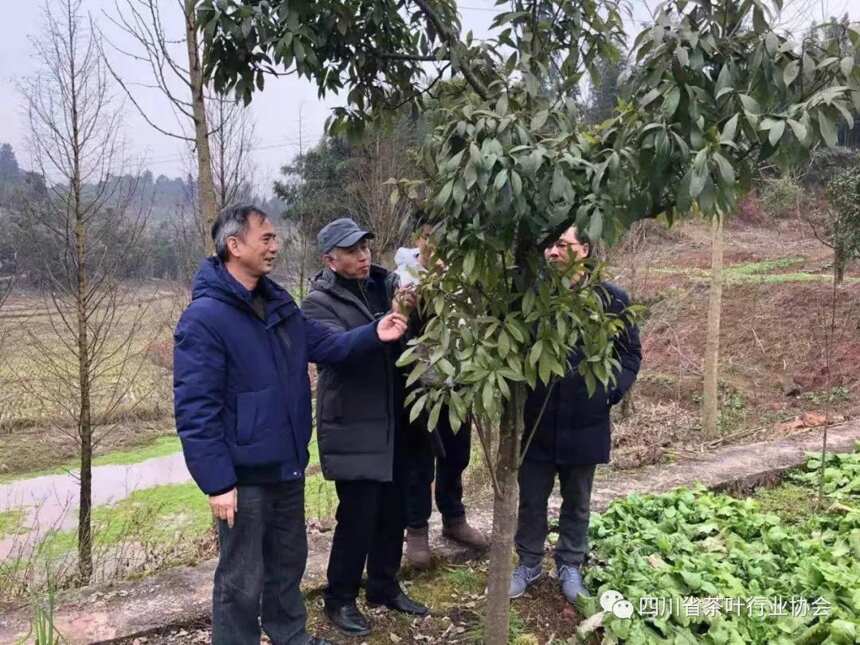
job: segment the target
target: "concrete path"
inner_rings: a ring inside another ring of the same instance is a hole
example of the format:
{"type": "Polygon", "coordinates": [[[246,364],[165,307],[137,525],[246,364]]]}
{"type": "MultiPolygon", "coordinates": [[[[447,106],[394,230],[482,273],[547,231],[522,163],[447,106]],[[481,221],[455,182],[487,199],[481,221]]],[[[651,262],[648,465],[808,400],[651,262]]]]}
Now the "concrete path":
{"type": "MultiPolygon", "coordinates": [[[[23,542],[33,545],[37,544],[47,532],[52,530],[63,531],[77,526],[77,514],[79,490],[78,471],[65,473],[12,481],[6,484],[0,484],[0,511],[20,508],[27,511],[22,525],[29,530],[26,534],[0,539],[0,563],[13,551],[19,554],[23,542]]],[[[137,491],[161,485],[183,483],[191,480],[181,452],[126,465],[112,465],[94,466],[93,471],[93,507],[116,503],[137,491]]]]}
{"type": "MultiPolygon", "coordinates": [[[[194,567],[177,568],[140,581],[123,582],[112,586],[86,588],[65,593],[60,597],[54,623],[69,643],[95,643],[152,631],[174,624],[184,624],[209,618],[214,560],[194,567]]],[[[616,473],[596,481],[593,493],[593,508],[599,512],[613,500],[633,493],[662,492],[678,486],[700,483],[715,489],[750,487],[775,478],[778,474],[804,463],[807,451],[820,451],[822,430],[817,429],[779,440],[727,447],[711,453],[701,460],[651,466],[629,473],[616,473]]],[[[304,584],[307,589],[319,588],[322,584],[332,533],[313,532],[310,536],[310,554],[304,584]]],[[[30,613],[26,607],[0,613],[0,643],[14,643],[27,633],[30,613]]],[[[860,440],[860,421],[856,420],[829,429],[829,451],[850,452],[860,440]]],[[[431,535],[435,536],[435,553],[444,560],[461,561],[475,555],[440,538],[440,518],[435,514],[431,521],[431,535]]],[[[491,508],[472,508],[469,519],[488,533],[491,526],[491,508]]],[[[556,514],[561,500],[553,498],[550,510],[556,514]]]]}

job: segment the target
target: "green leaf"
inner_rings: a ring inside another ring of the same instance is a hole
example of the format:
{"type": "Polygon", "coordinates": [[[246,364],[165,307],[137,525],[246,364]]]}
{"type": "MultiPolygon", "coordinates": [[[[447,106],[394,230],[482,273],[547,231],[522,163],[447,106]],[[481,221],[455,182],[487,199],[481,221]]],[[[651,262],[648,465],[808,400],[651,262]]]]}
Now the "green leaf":
{"type": "Polygon", "coordinates": [[[444,206],[450,198],[455,180],[451,178],[444,186],[439,193],[436,198],[436,204],[440,206],[444,206]]]}
{"type": "Polygon", "coordinates": [[[724,126],[721,135],[721,141],[726,141],[733,142],[735,138],[738,122],[739,114],[735,113],[724,126]]]}
{"type": "Polygon", "coordinates": [[[463,263],[463,271],[464,277],[469,278],[474,271],[476,263],[476,252],[473,250],[469,250],[466,254],[463,263]]]}
{"type": "Polygon", "coordinates": [[[536,295],[533,289],[529,289],[523,297],[522,308],[523,314],[527,315],[530,314],[534,307],[536,295]]]}
{"type": "Polygon", "coordinates": [[[511,349],[510,345],[510,341],[508,335],[503,331],[499,333],[498,346],[499,354],[503,359],[507,356],[511,349]]]}
{"type": "Polygon", "coordinates": [[[697,154],[693,165],[690,186],[690,197],[696,199],[701,193],[705,185],[708,176],[707,159],[707,149],[702,149],[697,154]]]}
{"type": "Polygon", "coordinates": [[[779,40],[776,34],[772,31],[769,31],[765,38],[765,43],[767,50],[771,55],[775,54],[779,46],[779,40]]]}
{"type": "Polygon", "coordinates": [[[433,407],[429,415],[427,425],[427,431],[431,431],[435,429],[438,423],[438,421],[444,401],[441,398],[433,407]]]}
{"type": "Polygon", "coordinates": [[[646,107],[660,96],[660,91],[656,89],[652,89],[642,97],[639,101],[640,107],[646,107]]]}
{"type": "Polygon", "coordinates": [[[494,392],[493,385],[494,381],[491,379],[487,379],[482,389],[482,402],[484,410],[488,412],[492,411],[495,406],[494,392]]]}
{"type": "Polygon", "coordinates": [[[501,190],[508,181],[508,173],[507,169],[502,169],[496,176],[494,183],[494,188],[497,190],[501,190]]]}
{"type": "Polygon", "coordinates": [[[853,56],[846,56],[841,59],[840,64],[840,69],[842,73],[847,79],[851,77],[853,71],[854,65],[854,60],[853,56]]]}
{"type": "MultiPolygon", "coordinates": [[[[715,89],[718,93],[722,90],[726,89],[731,90],[732,88],[732,77],[729,65],[725,64],[721,69],[716,82],[715,89]]],[[[717,98],[719,98],[719,94],[717,94],[717,98]]]]}
{"type": "Polygon", "coordinates": [[[782,137],[785,130],[785,121],[780,120],[770,129],[769,136],[769,144],[775,147],[782,137]]]}
{"type": "Polygon", "coordinates": [[[531,121],[531,130],[540,130],[545,124],[548,118],[549,114],[548,110],[541,110],[534,114],[531,121]]]}
{"type": "Polygon", "coordinates": [[[418,363],[413,369],[409,375],[406,382],[406,387],[408,388],[420,378],[429,369],[429,365],[426,363],[418,363]]]}
{"type": "Polygon", "coordinates": [[[453,405],[449,405],[448,407],[449,423],[452,431],[457,432],[460,428],[462,426],[463,420],[458,409],[453,405]]]}
{"type": "Polygon", "coordinates": [[[744,110],[750,113],[755,115],[759,115],[762,113],[761,108],[759,104],[755,99],[748,95],[739,93],[738,96],[743,106],[744,110]]]}
{"type": "Polygon", "coordinates": [[[828,147],[836,147],[838,140],[838,135],[836,125],[823,111],[819,111],[817,115],[820,133],[824,141],[828,147]]]}
{"type": "Polygon", "coordinates": [[[425,393],[420,397],[418,399],[412,407],[410,411],[409,417],[410,423],[414,423],[415,421],[421,413],[428,399],[429,393],[425,393]]]}
{"type": "Polygon", "coordinates": [[[681,95],[681,91],[679,87],[675,86],[668,93],[664,100],[662,110],[665,116],[668,118],[672,117],[675,113],[680,102],[681,95]]]}
{"type": "Polygon", "coordinates": [[[808,132],[805,126],[801,123],[793,119],[788,119],[788,123],[794,133],[795,137],[800,141],[803,142],[807,139],[808,132]]]}
{"type": "Polygon", "coordinates": [[[800,63],[796,60],[791,60],[785,67],[783,71],[783,80],[786,86],[790,86],[798,76],[800,71],[800,63]]]}
{"type": "Polygon", "coordinates": [[[496,103],[496,112],[501,116],[507,115],[508,111],[508,99],[506,94],[502,94],[499,98],[496,103]]]}
{"type": "Polygon", "coordinates": [[[522,192],[522,180],[519,174],[516,171],[512,170],[510,172],[510,177],[512,189],[515,196],[519,196],[522,192]]]}
{"type": "Polygon", "coordinates": [[[719,168],[720,173],[723,179],[726,184],[733,184],[735,181],[735,174],[734,169],[729,161],[718,152],[714,152],[713,157],[719,168]]]}
{"type": "Polygon", "coordinates": [[[537,364],[540,358],[543,351],[543,340],[538,340],[531,350],[529,356],[529,364],[533,365],[537,364]]]}
{"type": "Polygon", "coordinates": [[[590,240],[596,241],[601,238],[603,229],[603,217],[602,213],[599,209],[595,209],[590,218],[587,234],[590,240]]]}

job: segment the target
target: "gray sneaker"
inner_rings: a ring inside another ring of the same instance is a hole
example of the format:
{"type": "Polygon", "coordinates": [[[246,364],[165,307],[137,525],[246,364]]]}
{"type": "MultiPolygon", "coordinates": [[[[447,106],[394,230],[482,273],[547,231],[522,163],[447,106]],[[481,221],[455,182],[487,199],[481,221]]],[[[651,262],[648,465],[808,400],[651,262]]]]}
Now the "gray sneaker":
{"type": "Polygon", "coordinates": [[[540,563],[534,567],[530,567],[521,564],[516,566],[512,574],[509,592],[509,598],[513,599],[522,596],[526,589],[540,579],[543,573],[541,564],[540,563]]]}
{"type": "Polygon", "coordinates": [[[588,597],[589,594],[585,588],[582,579],[580,571],[577,567],[568,565],[561,565],[558,569],[558,576],[563,594],[570,603],[574,603],[577,597],[581,595],[588,597]]]}

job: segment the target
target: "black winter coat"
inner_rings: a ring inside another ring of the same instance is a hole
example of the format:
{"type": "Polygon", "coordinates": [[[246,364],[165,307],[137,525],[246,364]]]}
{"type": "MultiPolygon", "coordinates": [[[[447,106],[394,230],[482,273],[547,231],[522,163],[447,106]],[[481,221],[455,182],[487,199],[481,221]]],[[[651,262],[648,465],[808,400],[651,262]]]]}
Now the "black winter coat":
{"type": "MultiPolygon", "coordinates": [[[[574,349],[569,358],[569,369],[565,377],[554,382],[545,411],[526,454],[526,459],[568,465],[588,465],[608,462],[611,444],[610,427],[610,407],[621,400],[636,378],[641,363],[641,349],[638,328],[630,322],[614,342],[621,368],[614,386],[608,391],[599,382],[593,396],[589,397],[584,378],[577,371],[584,354],[580,348],[574,349]]],[[[536,389],[527,398],[525,410],[525,442],[538,417],[545,400],[547,387],[539,383],[536,389]]],[[[606,311],[621,315],[629,304],[629,298],[623,290],[609,283],[603,283],[599,286],[605,291],[606,311]]]]}
{"type": "MultiPolygon", "coordinates": [[[[338,364],[319,364],[319,377],[317,385],[317,435],[322,473],[326,479],[345,481],[355,480],[392,481],[395,437],[402,411],[402,380],[395,363],[401,347],[397,343],[383,346],[378,350],[338,364]]],[[[337,276],[329,269],[325,269],[314,278],[311,291],[303,301],[302,308],[307,317],[338,331],[354,329],[375,320],[374,315],[360,298],[338,281],[337,276]]],[[[369,278],[370,288],[384,291],[385,303],[390,303],[395,283],[388,271],[373,264],[369,278]]]]}

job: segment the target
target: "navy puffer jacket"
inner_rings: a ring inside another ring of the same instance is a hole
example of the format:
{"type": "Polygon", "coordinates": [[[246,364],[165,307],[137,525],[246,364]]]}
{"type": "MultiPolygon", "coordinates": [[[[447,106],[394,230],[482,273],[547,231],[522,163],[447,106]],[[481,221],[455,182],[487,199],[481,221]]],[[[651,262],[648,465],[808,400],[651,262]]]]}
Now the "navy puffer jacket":
{"type": "Polygon", "coordinates": [[[317,322],[307,319],[287,292],[270,279],[263,277],[258,288],[266,303],[265,320],[252,310],[252,294],[233,278],[218,258],[206,259],[194,279],[192,302],[182,315],[174,334],[174,400],[176,423],[189,472],[205,494],[226,492],[237,483],[237,470],[260,467],[277,468],[283,480],[302,478],[309,457],[307,448],[311,433],[311,396],[307,362],[336,363],[368,350],[383,350],[373,322],[345,333],[337,333],[317,322]]]}

